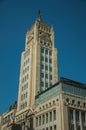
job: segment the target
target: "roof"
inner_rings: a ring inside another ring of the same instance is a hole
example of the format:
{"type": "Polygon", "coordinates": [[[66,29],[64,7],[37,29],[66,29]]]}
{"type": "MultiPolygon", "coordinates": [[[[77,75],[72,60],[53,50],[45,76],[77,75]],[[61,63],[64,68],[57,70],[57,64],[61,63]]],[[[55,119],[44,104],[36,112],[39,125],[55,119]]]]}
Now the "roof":
{"type": "Polygon", "coordinates": [[[38,96],[37,94],[35,98],[37,98],[42,94],[46,92],[60,84],[60,83],[70,85],[70,88],[72,86],[78,88],[80,88],[86,90],[86,84],[81,83],[73,80],[62,77],[61,77],[59,81],[58,82],[47,89],[39,93],[38,92],[38,96]]]}

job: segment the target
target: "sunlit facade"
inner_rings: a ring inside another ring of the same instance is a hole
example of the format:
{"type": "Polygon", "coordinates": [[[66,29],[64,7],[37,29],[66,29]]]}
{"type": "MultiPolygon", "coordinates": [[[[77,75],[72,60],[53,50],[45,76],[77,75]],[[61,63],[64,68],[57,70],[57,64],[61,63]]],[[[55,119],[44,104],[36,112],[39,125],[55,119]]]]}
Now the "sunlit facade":
{"type": "Polygon", "coordinates": [[[0,119],[1,126],[0,130],[14,130],[18,128],[18,130],[86,130],[86,85],[78,82],[63,78],[58,79],[58,54],[57,50],[54,45],[54,29],[47,24],[42,21],[40,17],[39,17],[31,28],[26,34],[25,49],[22,53],[21,58],[20,76],[19,81],[18,99],[17,104],[17,108],[14,112],[14,110],[1,116],[0,119]],[[12,118],[9,114],[13,112],[15,113],[14,114],[12,118]]]}

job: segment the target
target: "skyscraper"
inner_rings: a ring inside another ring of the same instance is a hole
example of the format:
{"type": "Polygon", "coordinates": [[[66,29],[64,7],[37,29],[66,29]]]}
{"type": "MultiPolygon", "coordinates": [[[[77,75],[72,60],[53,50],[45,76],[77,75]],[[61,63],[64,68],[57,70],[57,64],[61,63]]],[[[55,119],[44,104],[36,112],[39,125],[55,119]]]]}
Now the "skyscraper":
{"type": "Polygon", "coordinates": [[[57,57],[57,50],[54,46],[54,31],[52,27],[51,27],[47,24],[42,21],[41,18],[40,14],[39,13],[39,18],[36,20],[34,24],[28,32],[27,31],[26,38],[25,49],[22,53],[21,58],[20,78],[19,85],[18,102],[18,106],[17,111],[19,111],[25,109],[27,108],[25,107],[33,107],[35,98],[36,95],[41,92],[45,90],[54,84],[58,81],[58,74],[57,57]]]}

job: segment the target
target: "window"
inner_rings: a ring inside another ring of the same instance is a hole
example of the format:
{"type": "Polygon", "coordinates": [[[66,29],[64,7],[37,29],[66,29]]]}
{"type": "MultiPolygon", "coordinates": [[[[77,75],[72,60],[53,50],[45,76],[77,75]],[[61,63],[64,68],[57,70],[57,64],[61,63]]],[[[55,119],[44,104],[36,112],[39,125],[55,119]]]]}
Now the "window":
{"type": "Polygon", "coordinates": [[[75,102],[75,100],[72,100],[72,104],[76,103],[75,102]]]}
{"type": "Polygon", "coordinates": [[[28,95],[28,94],[26,91],[26,99],[28,95]]]}
{"type": "Polygon", "coordinates": [[[44,85],[44,82],[41,81],[41,87],[45,86],[44,85]]]}
{"type": "Polygon", "coordinates": [[[80,106],[80,101],[78,101],[77,105],[80,106]]]}
{"type": "Polygon", "coordinates": [[[52,126],[50,126],[50,130],[52,130],[52,126]]]}
{"type": "Polygon", "coordinates": [[[46,113],[46,123],[48,123],[48,113],[46,113]]]}
{"type": "Polygon", "coordinates": [[[45,66],[45,69],[48,70],[48,66],[45,66]]]}
{"type": "Polygon", "coordinates": [[[48,104],[46,104],[46,109],[48,106],[48,104]]]}
{"type": "Polygon", "coordinates": [[[44,61],[44,57],[42,56],[41,55],[41,60],[44,61]]]}
{"type": "Polygon", "coordinates": [[[53,119],[56,120],[56,110],[54,110],[53,113],[53,119]]]}
{"type": "Polygon", "coordinates": [[[50,71],[52,72],[52,67],[50,67],[50,71]]]}
{"type": "Polygon", "coordinates": [[[49,59],[49,63],[52,63],[52,59],[49,59]]]}
{"type": "Polygon", "coordinates": [[[50,101],[49,106],[51,106],[51,102],[50,101]]]}
{"type": "Polygon", "coordinates": [[[73,110],[71,110],[73,109],[69,110],[69,117],[70,121],[73,121],[73,110]]]}
{"type": "Polygon", "coordinates": [[[36,128],[38,125],[38,117],[36,117],[36,128]]]}
{"type": "Polygon", "coordinates": [[[46,82],[45,87],[48,88],[48,83],[47,84],[46,82]]]}
{"type": "Polygon", "coordinates": [[[41,68],[42,69],[44,69],[44,65],[42,63],[41,68]]]}
{"type": "Polygon", "coordinates": [[[66,102],[69,102],[69,98],[66,98],[66,102]]]}
{"type": "Polygon", "coordinates": [[[48,74],[45,74],[45,78],[48,78],[48,74]]]}
{"type": "Polygon", "coordinates": [[[52,75],[50,75],[50,80],[52,80],[52,75]]]}
{"type": "Polygon", "coordinates": [[[82,120],[82,122],[85,122],[85,112],[81,112],[82,120]]]}
{"type": "Polygon", "coordinates": [[[39,127],[41,124],[41,116],[39,116],[39,127]]]}
{"type": "Polygon", "coordinates": [[[52,55],[52,51],[50,49],[49,54],[51,57],[52,55]]]}
{"type": "Polygon", "coordinates": [[[46,56],[45,61],[46,62],[48,62],[48,58],[46,56]]]}
{"type": "Polygon", "coordinates": [[[44,89],[44,86],[41,86],[41,91],[45,90],[44,89]]]}
{"type": "Polygon", "coordinates": [[[45,52],[45,54],[48,54],[48,49],[46,49],[45,52]]]}
{"type": "Polygon", "coordinates": [[[56,130],[56,125],[54,125],[54,130],[56,130]]]}
{"type": "Polygon", "coordinates": [[[44,53],[44,48],[41,48],[41,53],[44,53]]]}
{"type": "Polygon", "coordinates": [[[50,123],[52,120],[52,112],[50,112],[50,123]]]}
{"type": "Polygon", "coordinates": [[[45,122],[45,115],[42,116],[42,122],[43,120],[42,124],[46,123],[45,122]]]}
{"type": "Polygon", "coordinates": [[[70,126],[70,130],[74,130],[74,124],[71,124],[70,126]]]}
{"type": "Polygon", "coordinates": [[[43,78],[44,77],[44,73],[41,73],[41,77],[43,78]]]}
{"type": "Polygon", "coordinates": [[[79,111],[76,110],[76,121],[79,122],[79,111]]]}

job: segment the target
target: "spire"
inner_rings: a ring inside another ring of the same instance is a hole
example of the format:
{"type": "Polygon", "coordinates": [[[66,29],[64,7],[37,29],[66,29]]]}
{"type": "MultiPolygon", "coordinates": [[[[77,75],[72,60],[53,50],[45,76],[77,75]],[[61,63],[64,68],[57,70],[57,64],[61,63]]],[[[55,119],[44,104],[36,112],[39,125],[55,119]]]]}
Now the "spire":
{"type": "Polygon", "coordinates": [[[38,19],[41,20],[42,20],[42,15],[40,9],[38,12],[38,19]]]}

